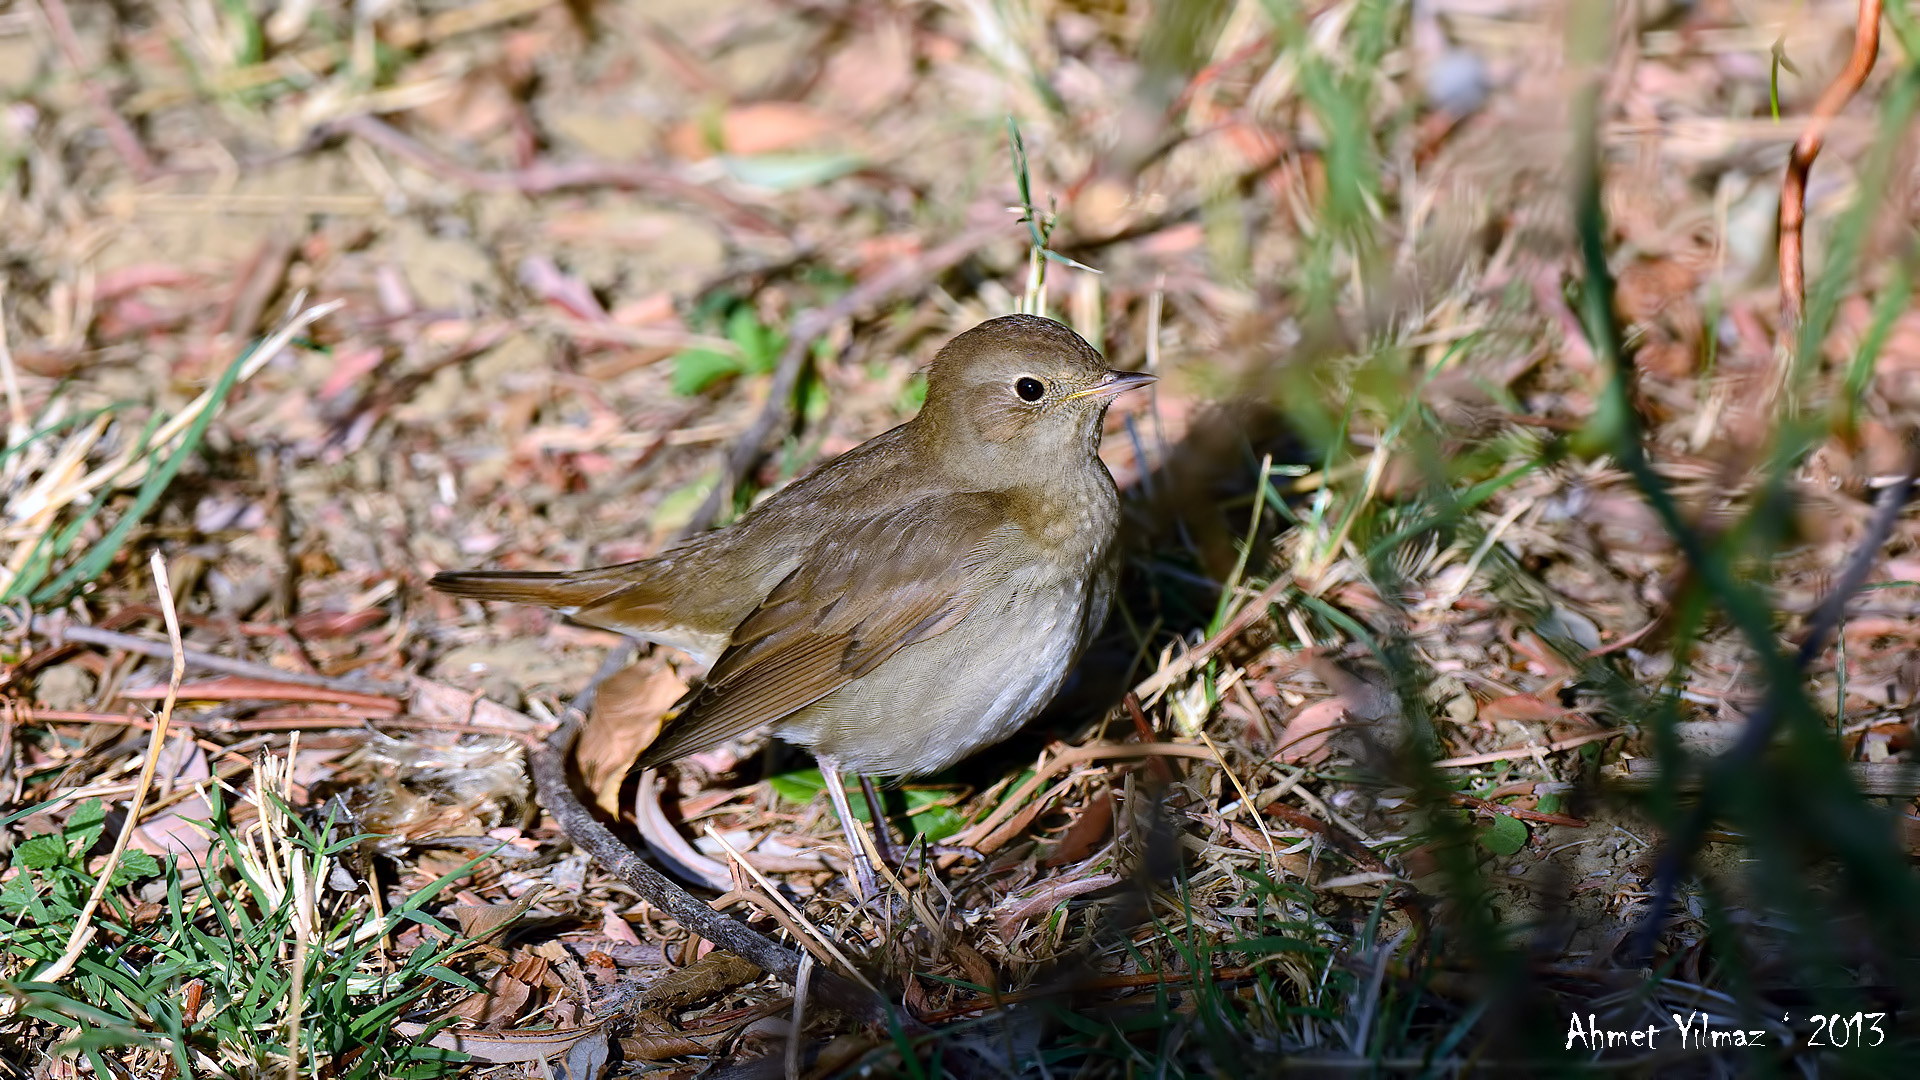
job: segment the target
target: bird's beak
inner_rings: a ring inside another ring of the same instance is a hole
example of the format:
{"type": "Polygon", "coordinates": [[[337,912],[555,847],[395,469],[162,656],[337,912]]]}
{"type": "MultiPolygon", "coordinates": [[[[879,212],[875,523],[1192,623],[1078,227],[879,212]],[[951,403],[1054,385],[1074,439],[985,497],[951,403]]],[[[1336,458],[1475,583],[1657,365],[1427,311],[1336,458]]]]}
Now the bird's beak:
{"type": "Polygon", "coordinates": [[[1143,372],[1109,370],[1096,385],[1064,396],[1066,400],[1085,398],[1096,398],[1109,399],[1127,391],[1147,385],[1158,380],[1156,375],[1143,372]]]}

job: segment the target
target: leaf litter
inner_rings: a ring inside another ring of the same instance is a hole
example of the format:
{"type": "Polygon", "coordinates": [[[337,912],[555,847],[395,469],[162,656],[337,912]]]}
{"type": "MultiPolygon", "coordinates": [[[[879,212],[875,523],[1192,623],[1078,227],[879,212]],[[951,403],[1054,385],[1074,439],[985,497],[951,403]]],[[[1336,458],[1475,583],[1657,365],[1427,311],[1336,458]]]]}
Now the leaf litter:
{"type": "MultiPolygon", "coordinates": [[[[1772,764],[1758,790],[1808,807],[1801,832],[1738,788],[1671,908],[1646,982],[1627,940],[1658,896],[1655,863],[1680,803],[1717,782],[1690,762],[1728,747],[1777,694],[1754,650],[1604,437],[1610,391],[1579,261],[1566,44],[1586,8],[1545,2],[1184,6],[570,3],[132,4],[129,17],[54,0],[0,19],[0,47],[27,72],[5,114],[4,457],[5,900],[24,926],[4,948],[6,978],[29,986],[65,903],[102,868],[96,828],[130,796],[168,665],[145,556],[166,558],[190,663],[155,788],[80,976],[24,998],[0,1025],[9,1070],[314,1068],[336,1076],[458,1066],[398,1050],[400,1043],[587,1074],[787,1059],[790,1072],[1118,1073],[1540,1060],[1579,1012],[1625,1028],[1696,1008],[1730,1024],[1847,974],[1868,1006],[1907,1000],[1914,952],[1811,846],[1837,845],[1853,792],[1772,764]],[[1079,328],[1116,363],[1166,375],[1153,399],[1116,408],[1103,452],[1128,494],[1129,569],[1120,608],[1060,703],[1025,733],[944,775],[881,791],[908,903],[856,908],[816,771],[775,747],[727,745],[643,783],[625,770],[694,670],[662,652],[615,676],[576,759],[601,811],[625,814],[719,906],[886,985],[905,1025],[892,1033],[850,1022],[690,935],[578,852],[530,800],[517,740],[541,737],[617,639],[534,610],[463,605],[422,587],[446,567],[565,568],[637,558],[912,414],[918,370],[953,332],[1012,309],[1044,310],[1079,328]],[[183,1009],[155,984],[110,981],[110,966],[268,924],[304,850],[327,869],[299,941],[324,942],[371,1019],[359,1028],[203,979],[211,1006],[183,1009]],[[221,846],[272,821],[282,848],[221,846]],[[1808,957],[1806,925],[1833,926],[1831,955],[1808,957]]],[[[1782,162],[1853,43],[1849,5],[1817,3],[1610,14],[1596,170],[1634,413],[1651,470],[1717,561],[1766,594],[1777,635],[1798,635],[1866,536],[1875,492],[1906,465],[1916,344],[1906,191],[1874,145],[1908,146],[1903,13],[1864,88],[1830,120],[1806,196],[1811,337],[1796,360],[1780,310],[1772,238],[1782,162]]],[[[1913,849],[1911,790],[1915,528],[1903,517],[1804,690],[1848,774],[1905,822],[1892,866],[1913,849]]]]}

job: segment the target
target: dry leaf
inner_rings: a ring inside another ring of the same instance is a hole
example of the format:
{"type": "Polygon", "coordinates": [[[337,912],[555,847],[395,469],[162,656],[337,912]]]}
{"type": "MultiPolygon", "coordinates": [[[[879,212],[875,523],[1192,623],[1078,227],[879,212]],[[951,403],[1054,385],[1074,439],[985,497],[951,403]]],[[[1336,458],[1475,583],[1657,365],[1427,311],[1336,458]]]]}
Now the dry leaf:
{"type": "Polygon", "coordinates": [[[668,136],[667,145],[674,155],[689,160],[703,159],[717,152],[738,155],[750,155],[791,149],[814,141],[837,128],[834,121],[811,107],[799,103],[770,101],[736,106],[727,110],[716,122],[693,121],[682,125],[668,136]]]}
{"type": "Polygon", "coordinates": [[[1532,694],[1515,694],[1492,699],[1481,704],[1478,710],[1479,717],[1485,722],[1512,721],[1541,721],[1565,718],[1576,715],[1564,707],[1546,701],[1532,694]]]}
{"type": "Polygon", "coordinates": [[[1113,819],[1113,799],[1110,787],[1103,789],[1089,800],[1085,808],[1067,829],[1052,852],[1041,861],[1043,866],[1053,868],[1078,862],[1090,855],[1111,831],[1113,819]]]}
{"type": "Polygon", "coordinates": [[[1279,761],[1290,762],[1319,763],[1329,757],[1327,742],[1332,733],[1344,724],[1347,712],[1345,700],[1337,697],[1312,703],[1301,708],[1287,723],[1280,736],[1280,746],[1275,756],[1279,761]]]}
{"type": "Polygon", "coordinates": [[[713,998],[759,979],[763,973],[757,966],[733,953],[715,949],[687,967],[664,975],[645,990],[638,1000],[638,1007],[657,1008],[676,1008],[713,998]]]}
{"type": "Polygon", "coordinates": [[[606,679],[598,694],[590,717],[584,725],[575,750],[575,758],[597,804],[610,814],[619,814],[619,791],[634,763],[658,735],[667,712],[685,693],[688,685],[662,661],[632,665],[606,679]]]}

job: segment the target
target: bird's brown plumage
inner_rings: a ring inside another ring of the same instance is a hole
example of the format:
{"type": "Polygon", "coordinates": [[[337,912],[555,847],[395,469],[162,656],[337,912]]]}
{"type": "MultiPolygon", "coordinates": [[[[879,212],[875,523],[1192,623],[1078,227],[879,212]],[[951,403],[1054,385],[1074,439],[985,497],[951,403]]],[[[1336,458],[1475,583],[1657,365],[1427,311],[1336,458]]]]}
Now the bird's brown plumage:
{"type": "Polygon", "coordinates": [[[640,764],[660,764],[773,723],[776,733],[864,774],[911,775],[933,771],[1011,733],[1050,698],[1105,614],[1116,573],[1117,493],[1096,454],[1101,420],[1112,396],[1146,377],[1110,371],[1071,330],[1035,316],[1012,316],[987,322],[948,343],[929,370],[927,403],[916,418],[809,472],[727,528],[689,538],[650,560],[559,574],[465,572],[438,575],[431,584],[455,595],[543,604],[567,611],[582,622],[686,649],[713,666],[640,764]]]}

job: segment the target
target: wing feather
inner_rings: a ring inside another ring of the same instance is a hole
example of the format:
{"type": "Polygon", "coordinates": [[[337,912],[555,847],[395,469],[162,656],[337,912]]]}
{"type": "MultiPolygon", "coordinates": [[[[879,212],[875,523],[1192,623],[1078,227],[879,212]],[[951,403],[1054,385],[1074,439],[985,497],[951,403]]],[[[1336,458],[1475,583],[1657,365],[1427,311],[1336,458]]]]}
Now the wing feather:
{"type": "Polygon", "coordinates": [[[960,493],[932,497],[831,530],[736,629],[731,644],[714,665],[706,681],[639,763],[653,766],[741,736],[814,703],[873,670],[904,647],[944,633],[962,620],[995,577],[992,568],[1020,533],[996,494],[960,493]]]}

